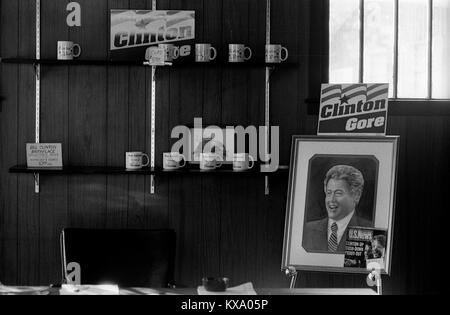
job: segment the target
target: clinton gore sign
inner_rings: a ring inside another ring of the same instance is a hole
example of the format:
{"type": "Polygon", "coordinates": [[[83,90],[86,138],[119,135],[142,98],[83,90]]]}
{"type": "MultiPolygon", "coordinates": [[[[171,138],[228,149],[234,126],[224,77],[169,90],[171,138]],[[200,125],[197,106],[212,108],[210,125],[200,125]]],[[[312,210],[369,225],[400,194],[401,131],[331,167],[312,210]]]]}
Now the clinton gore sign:
{"type": "Polygon", "coordinates": [[[388,105],[388,98],[389,84],[322,84],[321,95],[318,129],[318,135],[371,135],[384,136],[386,132],[388,105]]]}
{"type": "MultiPolygon", "coordinates": [[[[157,46],[164,43],[170,43],[179,46],[183,45],[190,46],[195,38],[195,11],[157,10],[153,11],[147,10],[116,10],[111,10],[110,33],[110,55],[112,60],[144,60],[147,48],[151,46],[157,46]]],[[[186,53],[182,55],[180,51],[180,57],[191,55],[186,53]]]]}

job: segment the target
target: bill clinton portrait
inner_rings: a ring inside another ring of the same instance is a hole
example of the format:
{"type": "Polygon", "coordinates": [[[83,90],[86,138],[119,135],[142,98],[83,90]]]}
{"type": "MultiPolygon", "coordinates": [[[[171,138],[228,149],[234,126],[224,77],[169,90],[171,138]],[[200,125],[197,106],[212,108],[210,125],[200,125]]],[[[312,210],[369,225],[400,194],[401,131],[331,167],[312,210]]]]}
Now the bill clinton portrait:
{"type": "Polygon", "coordinates": [[[322,187],[308,189],[308,193],[314,196],[307,196],[307,208],[305,212],[305,223],[303,231],[303,248],[309,252],[324,252],[340,254],[345,253],[345,244],[348,232],[348,227],[352,226],[367,227],[373,227],[374,195],[374,175],[377,164],[369,158],[364,158],[355,160],[351,159],[328,158],[322,157],[311,163],[310,168],[309,184],[322,187]],[[369,192],[365,192],[366,181],[362,171],[355,166],[358,166],[371,176],[369,192]],[[354,163],[336,164],[336,162],[353,162],[354,163]],[[363,198],[367,199],[362,202],[363,198]]]}

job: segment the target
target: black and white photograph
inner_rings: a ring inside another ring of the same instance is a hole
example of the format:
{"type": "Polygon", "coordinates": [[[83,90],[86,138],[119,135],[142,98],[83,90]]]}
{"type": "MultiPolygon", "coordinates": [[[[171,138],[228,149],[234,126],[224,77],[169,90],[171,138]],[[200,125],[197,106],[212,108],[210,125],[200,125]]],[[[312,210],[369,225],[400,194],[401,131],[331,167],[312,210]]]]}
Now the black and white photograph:
{"type": "MultiPolygon", "coordinates": [[[[0,295],[79,296],[92,295],[147,296],[145,309],[152,313],[161,308],[165,313],[282,312],[286,304],[297,313],[306,310],[299,296],[322,295],[437,295],[446,292],[445,269],[436,257],[445,253],[450,167],[450,0],[0,0],[0,295]]],[[[369,302],[361,308],[342,301],[345,312],[363,312],[380,304],[369,302]]],[[[312,310],[337,303],[314,303],[312,310]]]]}

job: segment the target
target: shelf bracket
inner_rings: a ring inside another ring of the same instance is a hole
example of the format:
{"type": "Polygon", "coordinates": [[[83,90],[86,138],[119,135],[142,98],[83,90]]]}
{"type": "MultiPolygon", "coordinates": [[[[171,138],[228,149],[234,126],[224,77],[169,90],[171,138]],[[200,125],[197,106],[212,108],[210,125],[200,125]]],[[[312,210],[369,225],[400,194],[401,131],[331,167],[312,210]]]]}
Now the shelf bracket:
{"type": "MultiPolygon", "coordinates": [[[[35,142],[40,144],[40,85],[41,69],[40,64],[36,63],[34,64],[35,74],[35,142]]],[[[36,60],[40,60],[40,34],[41,4],[40,0],[36,0],[36,34],[35,38],[36,42],[36,60]]],[[[40,191],[40,177],[38,173],[34,173],[35,192],[37,195],[40,191]]]]}
{"type": "Polygon", "coordinates": [[[40,80],[40,65],[36,62],[34,62],[33,65],[34,70],[35,74],[37,80],[40,80]]]}
{"type": "MultiPolygon", "coordinates": [[[[265,72],[265,126],[266,152],[265,161],[268,161],[269,156],[268,155],[269,148],[270,144],[270,76],[273,71],[273,67],[266,67],[265,72]]],[[[266,44],[270,44],[271,38],[271,0],[266,0],[266,44]]],[[[265,175],[265,194],[267,197],[270,193],[269,181],[269,177],[265,175]]]]}
{"type": "MultiPolygon", "coordinates": [[[[156,89],[156,71],[157,67],[152,65],[151,70],[151,149],[150,162],[150,166],[153,170],[155,167],[155,150],[156,128],[156,89]]],[[[150,182],[150,194],[155,194],[155,175],[151,175],[150,182]]],[[[157,10],[157,0],[152,0],[152,10],[157,10]]]]}
{"type": "Polygon", "coordinates": [[[33,173],[35,188],[35,192],[37,195],[40,191],[40,177],[39,173],[33,173]]]}
{"type": "MultiPolygon", "coordinates": [[[[153,170],[155,166],[155,149],[156,129],[156,103],[155,105],[156,99],[156,71],[157,67],[152,65],[151,70],[151,143],[150,166],[153,170]]],[[[155,175],[151,175],[150,182],[150,194],[155,194],[155,175]]]]}

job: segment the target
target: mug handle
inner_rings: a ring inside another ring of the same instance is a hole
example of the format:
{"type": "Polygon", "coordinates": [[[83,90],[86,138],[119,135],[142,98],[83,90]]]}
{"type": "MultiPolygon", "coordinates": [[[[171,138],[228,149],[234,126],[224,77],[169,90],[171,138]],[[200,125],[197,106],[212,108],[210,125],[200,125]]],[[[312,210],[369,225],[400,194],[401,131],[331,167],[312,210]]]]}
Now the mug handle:
{"type": "Polygon", "coordinates": [[[249,155],[249,163],[250,161],[249,169],[252,169],[255,165],[255,161],[253,157],[254,156],[249,155]]]}
{"type": "Polygon", "coordinates": [[[143,154],[142,157],[143,159],[145,157],[147,159],[147,163],[142,165],[144,167],[145,167],[149,166],[150,162],[149,156],[147,154],[143,154]]]}
{"type": "Polygon", "coordinates": [[[252,51],[250,47],[245,47],[244,52],[244,59],[247,60],[251,59],[252,55],[252,51]],[[249,56],[247,57],[245,57],[245,51],[249,51],[249,56]]]}
{"type": "Polygon", "coordinates": [[[182,155],[181,155],[183,163],[184,164],[180,164],[180,168],[182,168],[186,166],[186,160],[184,156],[182,155]]]}
{"type": "Polygon", "coordinates": [[[216,159],[216,168],[220,168],[223,164],[223,162],[221,161],[217,161],[216,159]]]}
{"type": "Polygon", "coordinates": [[[74,58],[78,58],[81,54],[81,50],[82,52],[80,45],[78,44],[74,44],[73,47],[73,56],[74,58]],[[74,51],[75,51],[75,47],[79,48],[78,49],[78,53],[76,55],[74,51]]]}
{"type": "Polygon", "coordinates": [[[174,47],[174,59],[178,59],[179,55],[180,55],[179,52],[179,47],[174,47]]]}
{"type": "Polygon", "coordinates": [[[214,47],[210,47],[210,55],[212,51],[213,55],[214,56],[210,56],[210,60],[215,60],[217,56],[217,51],[214,47]]]}
{"type": "Polygon", "coordinates": [[[289,54],[287,48],[283,47],[282,46],[282,51],[284,51],[286,55],[285,58],[281,58],[281,62],[282,60],[283,62],[287,60],[289,56],[289,54]]]}

